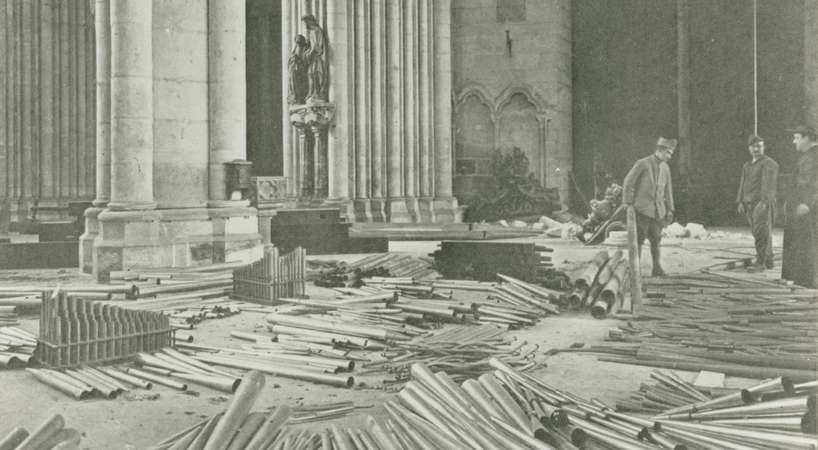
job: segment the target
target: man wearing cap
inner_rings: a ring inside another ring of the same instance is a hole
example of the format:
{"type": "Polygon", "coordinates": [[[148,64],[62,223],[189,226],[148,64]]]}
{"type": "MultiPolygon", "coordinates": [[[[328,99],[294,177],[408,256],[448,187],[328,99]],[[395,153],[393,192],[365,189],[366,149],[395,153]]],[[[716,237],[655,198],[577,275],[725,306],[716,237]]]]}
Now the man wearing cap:
{"type": "Polygon", "coordinates": [[[776,193],[778,165],[773,159],[764,154],[764,139],[754,134],[748,140],[749,152],[753,160],[744,163],[737,198],[738,212],[746,216],[755,242],[756,254],[756,264],[750,267],[749,272],[759,272],[773,267],[774,259],[772,248],[772,226],[776,193]]]}
{"type": "Polygon", "coordinates": [[[818,258],[818,239],[816,239],[816,226],[818,226],[818,187],[816,183],[818,168],[818,137],[814,128],[802,125],[790,130],[793,136],[793,143],[799,155],[792,177],[792,184],[788,192],[786,208],[786,224],[784,234],[782,272],[782,279],[790,280],[799,285],[811,288],[818,288],[818,268],[815,263],[818,258]]]}
{"type": "Polygon", "coordinates": [[[663,225],[672,221],[674,206],[670,169],[668,165],[677,144],[676,140],[659,137],[653,154],[636,162],[625,178],[623,189],[623,203],[629,206],[633,206],[636,213],[637,238],[640,256],[642,243],[646,237],[649,241],[652,260],[652,276],[664,276],[660,261],[660,244],[663,225]]]}

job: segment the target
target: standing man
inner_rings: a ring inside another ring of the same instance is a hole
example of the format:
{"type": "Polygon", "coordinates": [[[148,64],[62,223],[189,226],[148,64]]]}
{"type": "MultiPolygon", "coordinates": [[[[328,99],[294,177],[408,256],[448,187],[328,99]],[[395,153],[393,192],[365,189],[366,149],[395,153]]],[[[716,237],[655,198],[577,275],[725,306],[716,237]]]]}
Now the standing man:
{"type": "Polygon", "coordinates": [[[636,162],[625,178],[624,182],[623,203],[634,207],[636,214],[637,239],[641,256],[641,247],[645,238],[649,239],[652,261],[652,276],[661,276],[665,275],[660,262],[660,243],[663,226],[672,221],[674,206],[670,169],[667,163],[671,159],[677,145],[677,140],[660,137],[657,141],[653,155],[641,159],[636,162]]]}
{"type": "Polygon", "coordinates": [[[792,177],[792,184],[788,193],[786,208],[786,224],[784,233],[782,275],[783,279],[790,280],[799,285],[811,288],[818,288],[818,268],[815,263],[818,258],[818,241],[816,237],[816,226],[818,226],[818,188],[816,181],[818,166],[818,137],[814,128],[802,125],[790,130],[793,135],[793,143],[799,155],[792,177]]]}
{"type": "Polygon", "coordinates": [[[757,135],[749,136],[748,143],[749,150],[752,160],[744,163],[737,198],[738,212],[746,216],[754,238],[757,258],[756,263],[747,270],[757,272],[772,268],[774,264],[774,257],[772,249],[772,227],[776,195],[778,164],[772,159],[764,154],[765,148],[763,139],[757,135]]]}

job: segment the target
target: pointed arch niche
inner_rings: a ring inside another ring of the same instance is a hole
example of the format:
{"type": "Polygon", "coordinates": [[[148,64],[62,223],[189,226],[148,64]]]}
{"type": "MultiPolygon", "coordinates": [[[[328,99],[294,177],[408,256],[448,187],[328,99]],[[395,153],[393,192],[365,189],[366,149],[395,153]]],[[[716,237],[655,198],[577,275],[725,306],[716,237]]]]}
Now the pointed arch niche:
{"type": "Polygon", "coordinates": [[[497,150],[509,151],[516,147],[520,148],[529,159],[529,169],[545,186],[546,162],[546,143],[545,126],[549,105],[528,86],[510,86],[497,97],[491,97],[483,86],[476,84],[469,84],[463,88],[455,100],[455,153],[454,192],[460,199],[483,192],[491,188],[493,181],[491,174],[491,160],[493,153],[497,150]]]}

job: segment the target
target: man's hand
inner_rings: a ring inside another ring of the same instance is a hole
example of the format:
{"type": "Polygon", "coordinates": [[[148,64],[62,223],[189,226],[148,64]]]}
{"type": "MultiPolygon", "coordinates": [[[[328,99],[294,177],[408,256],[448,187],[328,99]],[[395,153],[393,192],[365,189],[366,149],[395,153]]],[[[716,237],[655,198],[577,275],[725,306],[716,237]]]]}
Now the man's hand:
{"type": "Polygon", "coordinates": [[[669,225],[673,223],[675,217],[673,211],[668,211],[664,219],[665,225],[669,225]]]}
{"type": "Polygon", "coordinates": [[[802,216],[808,213],[809,212],[809,208],[806,204],[802,203],[796,207],[795,214],[798,216],[802,216]]]}
{"type": "Polygon", "coordinates": [[[745,208],[743,202],[739,202],[738,205],[737,210],[739,214],[745,214],[745,208]]]}

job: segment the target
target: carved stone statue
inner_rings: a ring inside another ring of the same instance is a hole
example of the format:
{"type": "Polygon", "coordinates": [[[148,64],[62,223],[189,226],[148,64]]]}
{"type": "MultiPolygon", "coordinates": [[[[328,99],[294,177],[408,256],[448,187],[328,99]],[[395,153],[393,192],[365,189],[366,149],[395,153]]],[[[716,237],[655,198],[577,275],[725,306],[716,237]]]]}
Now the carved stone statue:
{"type": "Polygon", "coordinates": [[[309,44],[304,36],[299,34],[295,37],[295,42],[288,59],[288,104],[304,104],[307,96],[309,87],[308,78],[308,66],[307,53],[309,49],[309,44]]]}
{"type": "Polygon", "coordinates": [[[327,39],[325,32],[320,26],[314,15],[304,15],[302,20],[307,28],[309,39],[309,46],[306,53],[306,58],[308,65],[307,73],[308,79],[308,92],[306,98],[307,104],[327,102],[328,94],[327,39]]]}

